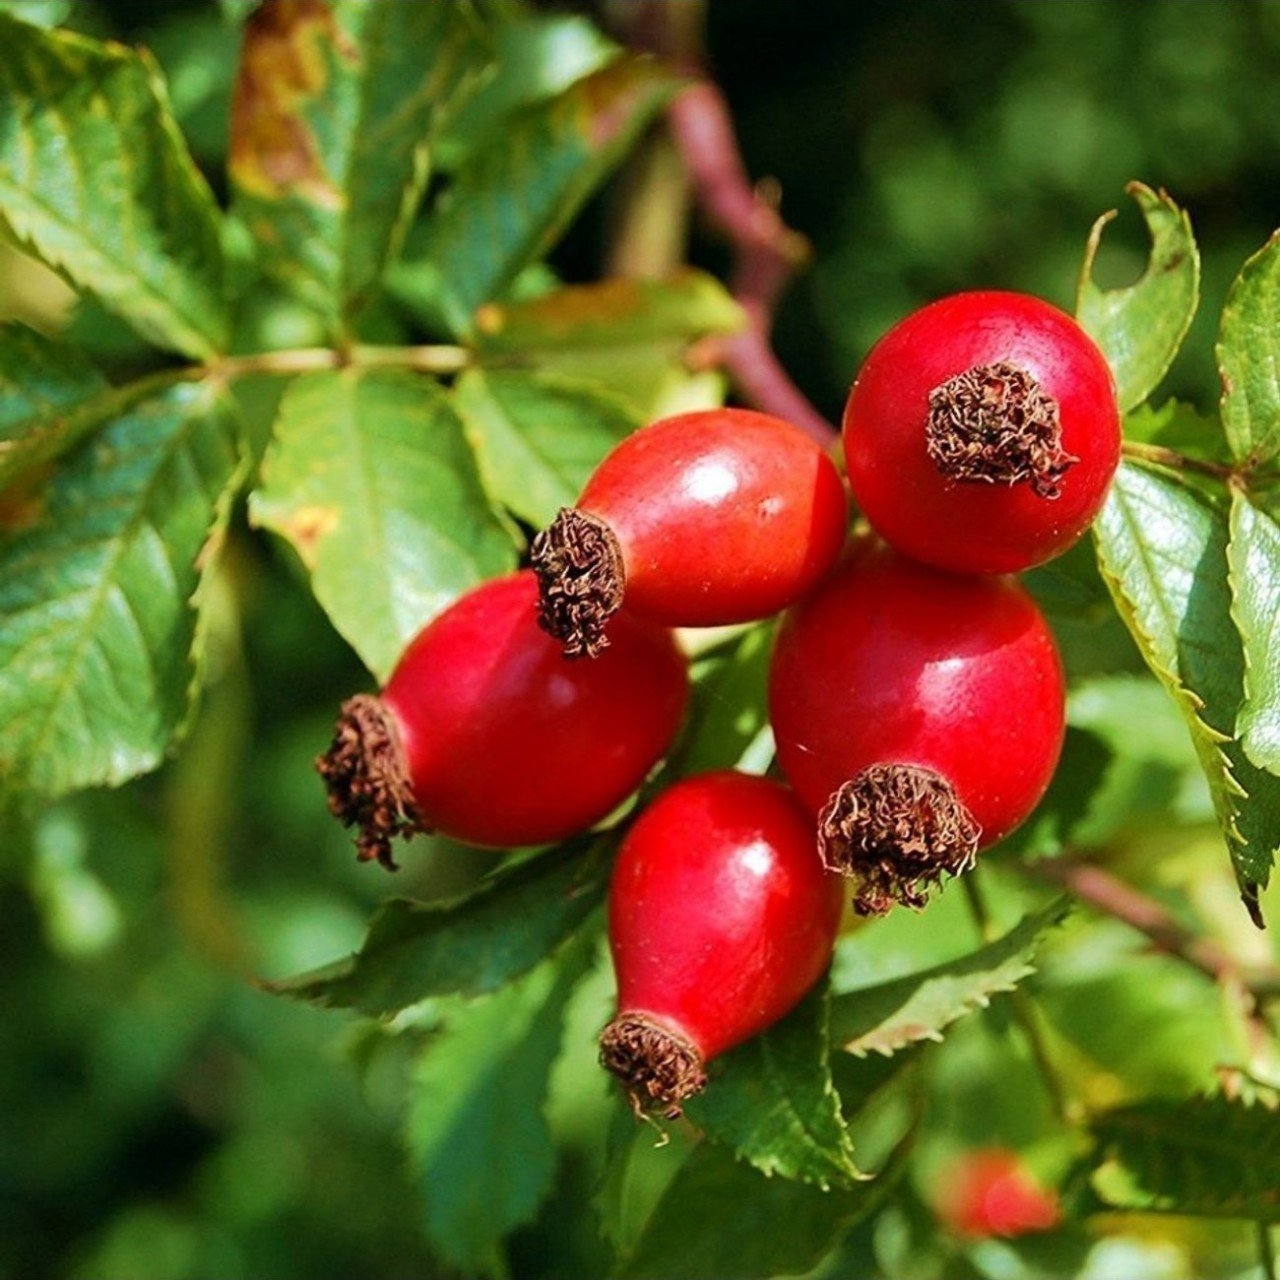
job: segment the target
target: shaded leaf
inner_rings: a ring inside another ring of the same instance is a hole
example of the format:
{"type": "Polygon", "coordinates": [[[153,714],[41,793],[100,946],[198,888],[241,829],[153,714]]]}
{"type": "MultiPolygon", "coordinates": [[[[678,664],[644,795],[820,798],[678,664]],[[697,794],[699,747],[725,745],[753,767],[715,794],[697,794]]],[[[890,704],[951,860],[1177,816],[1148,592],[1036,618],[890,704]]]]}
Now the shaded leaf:
{"type": "Polygon", "coordinates": [[[398,898],[381,905],[358,952],[338,962],[292,979],[265,984],[269,990],[329,1007],[354,1008],[376,1017],[393,1013],[428,997],[456,994],[469,997],[490,993],[522,975],[581,925],[602,899],[611,866],[610,839],[572,841],[498,875],[467,897],[433,905],[398,898]]]}
{"type": "Polygon", "coordinates": [[[770,1178],[737,1160],[723,1147],[708,1143],[696,1150],[679,1170],[644,1228],[633,1253],[615,1273],[622,1277],[693,1280],[739,1280],[805,1273],[817,1263],[855,1223],[877,1210],[896,1185],[913,1137],[903,1139],[876,1179],[829,1191],[781,1178],[770,1178]],[[730,1230],[721,1229],[725,1223],[741,1224],[730,1230]]]}
{"type": "Polygon", "coordinates": [[[414,285],[409,297],[460,335],[469,332],[475,311],[482,303],[499,298],[523,268],[541,258],[679,83],[656,63],[643,58],[624,57],[582,81],[548,103],[521,114],[462,170],[428,223],[418,262],[429,274],[430,286],[414,285]]]}
{"type": "Polygon", "coordinates": [[[1094,1186],[1108,1207],[1155,1210],[1180,1214],[1280,1223],[1280,1112],[1219,1096],[1183,1100],[1152,1099],[1096,1116],[1091,1126],[1097,1146],[1091,1158],[1094,1186]]]}
{"type": "Polygon", "coordinates": [[[1116,215],[1114,210],[1095,221],[1090,234],[1078,284],[1076,317],[1103,350],[1115,376],[1120,407],[1126,411],[1143,402],[1159,383],[1175,357],[1195,313],[1199,295],[1200,257],[1187,215],[1164,191],[1157,192],[1135,181],[1125,188],[1141,211],[1152,241],[1147,265],[1140,280],[1124,288],[1102,291],[1093,280],[1094,263],[1105,227],[1116,215]]]}
{"type": "Polygon", "coordinates": [[[1251,766],[1238,745],[1229,740],[1243,688],[1243,658],[1240,639],[1233,624],[1227,574],[1227,520],[1225,514],[1178,480],[1127,462],[1120,469],[1094,530],[1101,568],[1120,613],[1152,671],[1173,698],[1187,724],[1234,865],[1243,900],[1259,926],[1258,891],[1267,884],[1280,829],[1273,819],[1280,811],[1280,796],[1268,777],[1251,766]]]}
{"type": "Polygon", "coordinates": [[[1194,458],[1221,463],[1229,461],[1231,455],[1217,414],[1202,414],[1193,406],[1172,398],[1165,401],[1157,408],[1145,403],[1124,416],[1124,436],[1128,440],[1157,444],[1194,458]]]}
{"type": "Polygon", "coordinates": [[[585,76],[600,69],[618,55],[618,46],[604,36],[594,23],[579,14],[529,13],[499,25],[492,35],[494,62],[482,84],[464,101],[444,131],[438,148],[441,164],[456,166],[472,149],[492,139],[517,111],[557,95],[585,76]]]}
{"type": "Polygon", "coordinates": [[[707,1092],[689,1100],[684,1109],[691,1120],[716,1141],[732,1147],[736,1155],[767,1174],[818,1184],[822,1188],[848,1185],[862,1177],[854,1164],[853,1149],[832,1081],[828,1057],[828,991],[825,979],[784,1019],[710,1064],[707,1092]]]}
{"type": "Polygon", "coordinates": [[[236,194],[236,208],[259,244],[264,267],[337,325],[343,309],[362,297],[377,280],[388,257],[395,253],[424,188],[427,172],[426,144],[441,124],[468,71],[474,71],[480,54],[476,28],[467,5],[410,3],[372,4],[357,0],[267,0],[247,20],[232,113],[229,171],[236,194]]]}
{"type": "Polygon", "coordinates": [[[209,188],[193,164],[171,115],[162,83],[148,54],[65,32],[43,32],[0,15],[0,215],[21,243],[126,319],[149,341],[202,359],[226,345],[227,329],[218,212],[209,188]]]}
{"type": "Polygon", "coordinates": [[[313,591],[335,625],[380,680],[386,679],[407,643],[425,623],[471,585],[514,567],[515,547],[510,534],[490,508],[460,422],[445,393],[431,379],[402,371],[349,369],[299,377],[283,396],[273,442],[263,459],[261,487],[252,495],[250,510],[254,522],[285,536],[311,571],[313,591]]]}
{"type": "Polygon", "coordinates": [[[21,324],[12,322],[0,326],[0,488],[21,472],[57,456],[86,431],[99,424],[112,409],[114,402],[106,397],[107,383],[89,361],[73,348],[47,338],[21,324]]]}
{"type": "Polygon", "coordinates": [[[139,403],[78,450],[40,496],[30,525],[0,544],[0,776],[51,796],[89,785],[116,784],[156,766],[185,714],[192,682],[196,617],[191,605],[213,537],[224,521],[238,460],[229,402],[208,385],[180,384],[139,403]]]}
{"type": "Polygon", "coordinates": [[[1276,233],[1260,251],[1248,260],[1233,283],[1222,312],[1216,352],[1223,389],[1221,412],[1226,435],[1235,459],[1252,464],[1273,459],[1280,453],[1280,233],[1276,233]]]}
{"type": "Polygon", "coordinates": [[[593,939],[584,939],[542,963],[499,992],[453,1012],[423,1053],[416,1074],[408,1134],[413,1163],[422,1187],[426,1235],[442,1256],[467,1274],[506,1275],[501,1239],[516,1226],[531,1220],[553,1181],[555,1152],[544,1109],[551,1070],[559,1048],[566,1005],[594,956],[593,939]]]}
{"type": "Polygon", "coordinates": [[[1241,492],[1232,491],[1228,552],[1233,616],[1241,638],[1244,658],[1243,698],[1234,727],[1244,751],[1255,766],[1280,775],[1280,527],[1270,517],[1257,510],[1241,492]]]}
{"type": "Polygon", "coordinates": [[[458,380],[453,401],[467,428],[486,486],[492,498],[537,528],[549,524],[561,507],[574,505],[587,479],[607,452],[642,422],[622,401],[588,384],[536,373],[469,370],[458,380]]]}
{"type": "Polygon", "coordinates": [[[880,985],[839,994],[832,1000],[830,1030],[832,1044],[857,1055],[875,1052],[887,1055],[921,1040],[941,1040],[944,1028],[978,1008],[986,1007],[993,995],[1010,990],[1035,971],[1031,961],[1045,933],[1063,921],[1069,909],[1068,901],[1061,898],[1040,911],[1030,915],[1000,939],[954,961],[880,985]]]}

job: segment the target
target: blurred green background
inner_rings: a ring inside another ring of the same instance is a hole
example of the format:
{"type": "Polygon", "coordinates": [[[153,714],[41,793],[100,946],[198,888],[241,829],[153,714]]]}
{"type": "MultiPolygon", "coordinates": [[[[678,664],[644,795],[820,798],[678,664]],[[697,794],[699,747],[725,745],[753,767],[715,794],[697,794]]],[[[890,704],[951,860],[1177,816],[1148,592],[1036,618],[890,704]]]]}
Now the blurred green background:
{"type": "MultiPolygon", "coordinates": [[[[286,975],[351,950],[388,881],[354,862],[348,840],[327,815],[310,761],[325,744],[337,702],[369,681],[297,580],[284,554],[238,521],[220,578],[203,707],[180,754],[162,773],[114,794],[91,794],[50,808],[31,830],[6,829],[0,862],[0,1277],[320,1277],[438,1275],[418,1228],[417,1192],[404,1160],[400,1128],[413,1040],[276,999],[254,988],[252,975],[286,975]]],[[[1269,0],[850,3],[846,0],[711,0],[707,55],[734,108],[750,173],[779,181],[785,218],[813,241],[814,262],[781,307],[776,341],[784,362],[822,411],[835,418],[860,357],[887,326],[922,300],[964,287],[1024,288],[1070,308],[1083,241],[1095,216],[1122,203],[1130,177],[1165,186],[1190,210],[1205,256],[1205,303],[1169,387],[1206,407],[1214,401],[1213,324],[1231,274],[1274,228],[1280,203],[1280,3],[1269,0]]],[[[18,15],[66,14],[72,26],[150,45],[169,75],[175,106],[200,160],[219,190],[238,33],[216,5],[130,0],[53,4],[9,2],[18,15]]],[[[413,860],[393,889],[432,897],[452,891],[488,866],[488,855],[442,850],[413,860]]],[[[949,1068],[954,1128],[965,1131],[965,1092],[987,1089],[993,1053],[977,1028],[963,1033],[949,1068]]],[[[597,199],[553,257],[571,280],[597,276],[608,208],[597,199]]],[[[0,271],[0,312],[60,306],[49,281],[10,256],[0,271]]],[[[1124,208],[1099,266],[1104,284],[1136,276],[1146,247],[1136,213],[1124,208]]],[[[514,1246],[521,1274],[567,1274],[546,1240],[556,1227],[550,1212],[514,1246]]],[[[1067,974],[1064,1024],[1087,1022],[1108,982],[1067,974]]],[[[126,369],[133,352],[119,331],[89,309],[72,322],[126,369]]],[[[1248,1267],[1249,1239],[1222,1227],[1214,1237],[1216,1265],[1248,1267]]],[[[1193,1251],[1114,1270],[1089,1275],[1183,1275],[1193,1251]]],[[[1197,997],[1161,967],[1168,1017],[1197,997]]],[[[723,247],[695,231],[694,260],[722,271],[723,247]]],[[[918,1225],[904,1209],[888,1227],[906,1253],[918,1225]]],[[[1181,1077],[1178,1058],[1151,1050],[1154,1071],[1181,1077]]],[[[301,323],[284,311],[263,323],[301,323]]]]}

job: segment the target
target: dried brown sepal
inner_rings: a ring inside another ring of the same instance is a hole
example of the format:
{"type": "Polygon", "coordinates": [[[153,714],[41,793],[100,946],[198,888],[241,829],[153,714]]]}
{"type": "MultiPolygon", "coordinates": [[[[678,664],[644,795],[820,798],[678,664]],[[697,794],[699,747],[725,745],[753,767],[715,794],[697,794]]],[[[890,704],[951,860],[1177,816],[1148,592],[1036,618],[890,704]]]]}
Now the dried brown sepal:
{"type": "Polygon", "coordinates": [[[834,791],[819,817],[819,851],[825,866],[852,880],[854,909],[860,916],[886,914],[896,902],[918,910],[925,905],[930,889],[946,876],[957,876],[974,866],[981,830],[946,779],[929,769],[904,765],[873,765],[834,791]]]}
{"type": "Polygon", "coordinates": [[[531,546],[531,565],[538,579],[540,592],[539,621],[542,628],[562,643],[566,658],[595,657],[609,646],[604,625],[622,604],[626,571],[619,542],[607,523],[594,515],[572,508],[562,508],[550,525],[536,536],[531,546]]]}
{"type": "Polygon", "coordinates": [[[641,1118],[657,1112],[667,1119],[676,1119],[682,1114],[681,1105],[686,1099],[702,1091],[707,1079],[701,1054],[691,1042],[642,1014],[619,1014],[602,1031],[599,1043],[601,1064],[622,1082],[634,1111],[641,1118]]]}
{"type": "Polygon", "coordinates": [[[379,698],[360,694],[343,703],[330,749],[314,762],[327,787],[329,811],[347,827],[359,827],[356,843],[360,861],[375,860],[390,871],[398,869],[391,855],[391,841],[398,836],[406,837],[427,830],[415,804],[398,729],[390,712],[379,698]]]}
{"type": "Polygon", "coordinates": [[[1059,497],[1061,477],[1079,459],[1062,450],[1059,405],[1028,372],[1004,361],[971,367],[930,391],[926,436],[927,453],[941,472],[953,480],[1011,485],[1027,481],[1038,496],[1049,499],[1059,497]]]}

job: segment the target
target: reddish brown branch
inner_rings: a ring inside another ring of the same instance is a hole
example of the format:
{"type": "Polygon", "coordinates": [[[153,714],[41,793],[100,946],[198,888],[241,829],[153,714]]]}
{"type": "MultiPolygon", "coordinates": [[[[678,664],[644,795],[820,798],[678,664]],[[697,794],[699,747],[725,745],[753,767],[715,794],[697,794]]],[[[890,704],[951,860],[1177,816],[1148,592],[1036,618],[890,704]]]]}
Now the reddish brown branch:
{"type": "Polygon", "coordinates": [[[1149,939],[1158,950],[1178,957],[1218,983],[1243,989],[1257,999],[1280,995],[1280,969],[1272,965],[1250,965],[1242,963],[1218,943],[1195,933],[1176,919],[1165,907],[1100,867],[1067,857],[1052,857],[1025,864],[1029,873],[1063,887],[1074,897],[1101,912],[1122,921],[1149,939]]]}
{"type": "Polygon", "coordinates": [[[695,199],[712,224],[728,237],[736,252],[731,289],[748,317],[745,331],[704,346],[696,358],[715,361],[725,369],[743,401],[793,422],[824,448],[831,448],[838,434],[786,373],[771,347],[770,336],[776,303],[792,274],[810,255],[807,240],[787,227],[774,206],[749,181],[736,140],[728,107],[718,87],[704,79],[679,93],[668,108],[669,129],[685,165],[695,199]]]}

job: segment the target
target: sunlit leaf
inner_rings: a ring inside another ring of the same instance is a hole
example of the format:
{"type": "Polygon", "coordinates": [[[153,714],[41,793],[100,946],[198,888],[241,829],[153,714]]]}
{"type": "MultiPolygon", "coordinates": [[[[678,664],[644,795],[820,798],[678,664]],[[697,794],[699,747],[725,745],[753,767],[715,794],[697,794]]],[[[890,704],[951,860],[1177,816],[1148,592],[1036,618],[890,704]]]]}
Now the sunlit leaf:
{"type": "Polygon", "coordinates": [[[623,401],[589,384],[537,373],[469,370],[456,383],[454,402],[474,445],[486,487],[493,498],[537,528],[549,524],[561,507],[574,505],[588,477],[609,450],[642,423],[623,401]]]}
{"type": "Polygon", "coordinates": [[[686,1113],[708,1136],[731,1147],[736,1155],[767,1174],[814,1183],[823,1188],[847,1185],[860,1178],[828,1063],[828,996],[825,980],[786,1018],[710,1065],[707,1091],[685,1103],[686,1113]]]}
{"type": "Polygon", "coordinates": [[[1280,451],[1280,233],[1275,234],[1262,249],[1245,263],[1230,290],[1221,318],[1217,354],[1223,391],[1221,406],[1223,424],[1233,454],[1239,461],[1253,463],[1272,460],[1280,451]]]}
{"type": "Polygon", "coordinates": [[[466,589],[515,565],[513,538],[490,508],[461,424],[445,393],[431,379],[402,371],[349,369],[300,377],[283,396],[273,439],[262,464],[262,486],[251,496],[252,519],[289,540],[311,572],[313,591],[337,628],[380,679],[386,679],[409,639],[432,617],[466,589]]]}
{"type": "Polygon", "coordinates": [[[319,970],[267,985],[270,990],[328,1007],[354,1008],[371,1015],[385,1016],[431,996],[486,994],[519,977],[568,936],[590,915],[602,898],[611,865],[610,841],[606,838],[570,842],[500,874],[467,897],[443,903],[426,904],[397,898],[381,906],[358,953],[319,970]]]}
{"type": "Polygon", "coordinates": [[[217,208],[174,123],[159,76],[147,54],[65,32],[43,32],[0,14],[0,217],[22,244],[128,320],[148,341],[201,358],[211,356],[227,342],[227,320],[217,208]]]}
{"type": "Polygon", "coordinates": [[[1125,411],[1143,402],[1160,382],[1178,350],[1195,313],[1199,292],[1200,258],[1187,214],[1164,192],[1156,192],[1135,181],[1126,188],[1139,207],[1152,240],[1148,263],[1142,277],[1131,286],[1104,291],[1093,282],[1094,264],[1105,226],[1115,215],[1114,211],[1099,218],[1091,231],[1078,284],[1077,318],[1106,354],[1116,380],[1120,407],[1125,411]]]}
{"type": "Polygon", "coordinates": [[[1123,464],[1094,528],[1101,567],[1119,610],[1150,668],[1169,692],[1188,726],[1236,872],[1244,902],[1259,925],[1258,891],[1267,884],[1280,831],[1280,793],[1268,776],[1254,768],[1230,737],[1243,690],[1244,664],[1240,638],[1232,622],[1227,559],[1227,514],[1175,479],[1133,464],[1123,464]]]}
{"type": "Polygon", "coordinates": [[[940,1040],[947,1026],[979,1008],[986,1007],[994,995],[1013,990],[1019,982],[1034,973],[1033,958],[1045,934],[1063,920],[1069,907],[1065,900],[1059,900],[1038,912],[1028,916],[1005,936],[968,955],[933,968],[872,987],[843,992],[832,1000],[830,1030],[832,1044],[857,1055],[873,1052],[887,1055],[921,1040],[940,1040]]]}
{"type": "Polygon", "coordinates": [[[1233,492],[1228,552],[1232,598],[1232,612],[1244,646],[1244,697],[1236,721],[1236,732],[1251,763],[1274,774],[1280,774],[1280,527],[1239,492],[1233,492]]]}
{"type": "Polygon", "coordinates": [[[0,778],[23,781],[43,795],[97,784],[116,784],[156,766],[186,712],[192,681],[196,618],[191,604],[214,536],[223,522],[238,460],[230,405],[209,386],[181,384],[137,404],[76,451],[24,516],[24,526],[0,543],[0,778]]]}
{"type": "Polygon", "coordinates": [[[427,145],[479,55],[476,26],[467,5],[454,3],[366,3],[361,0],[268,0],[247,19],[232,113],[229,170],[236,194],[236,207],[259,244],[264,267],[333,321],[369,290],[398,246],[427,181],[427,145]]]}
{"type": "Polygon", "coordinates": [[[595,953],[590,940],[580,940],[498,992],[449,1013],[445,1028],[428,1043],[417,1069],[407,1136],[422,1192],[425,1230],[436,1251],[467,1275],[505,1276],[502,1238],[515,1227],[530,1220],[552,1183],[556,1152],[543,1110],[552,1065],[558,1052],[566,1006],[595,953]]]}

